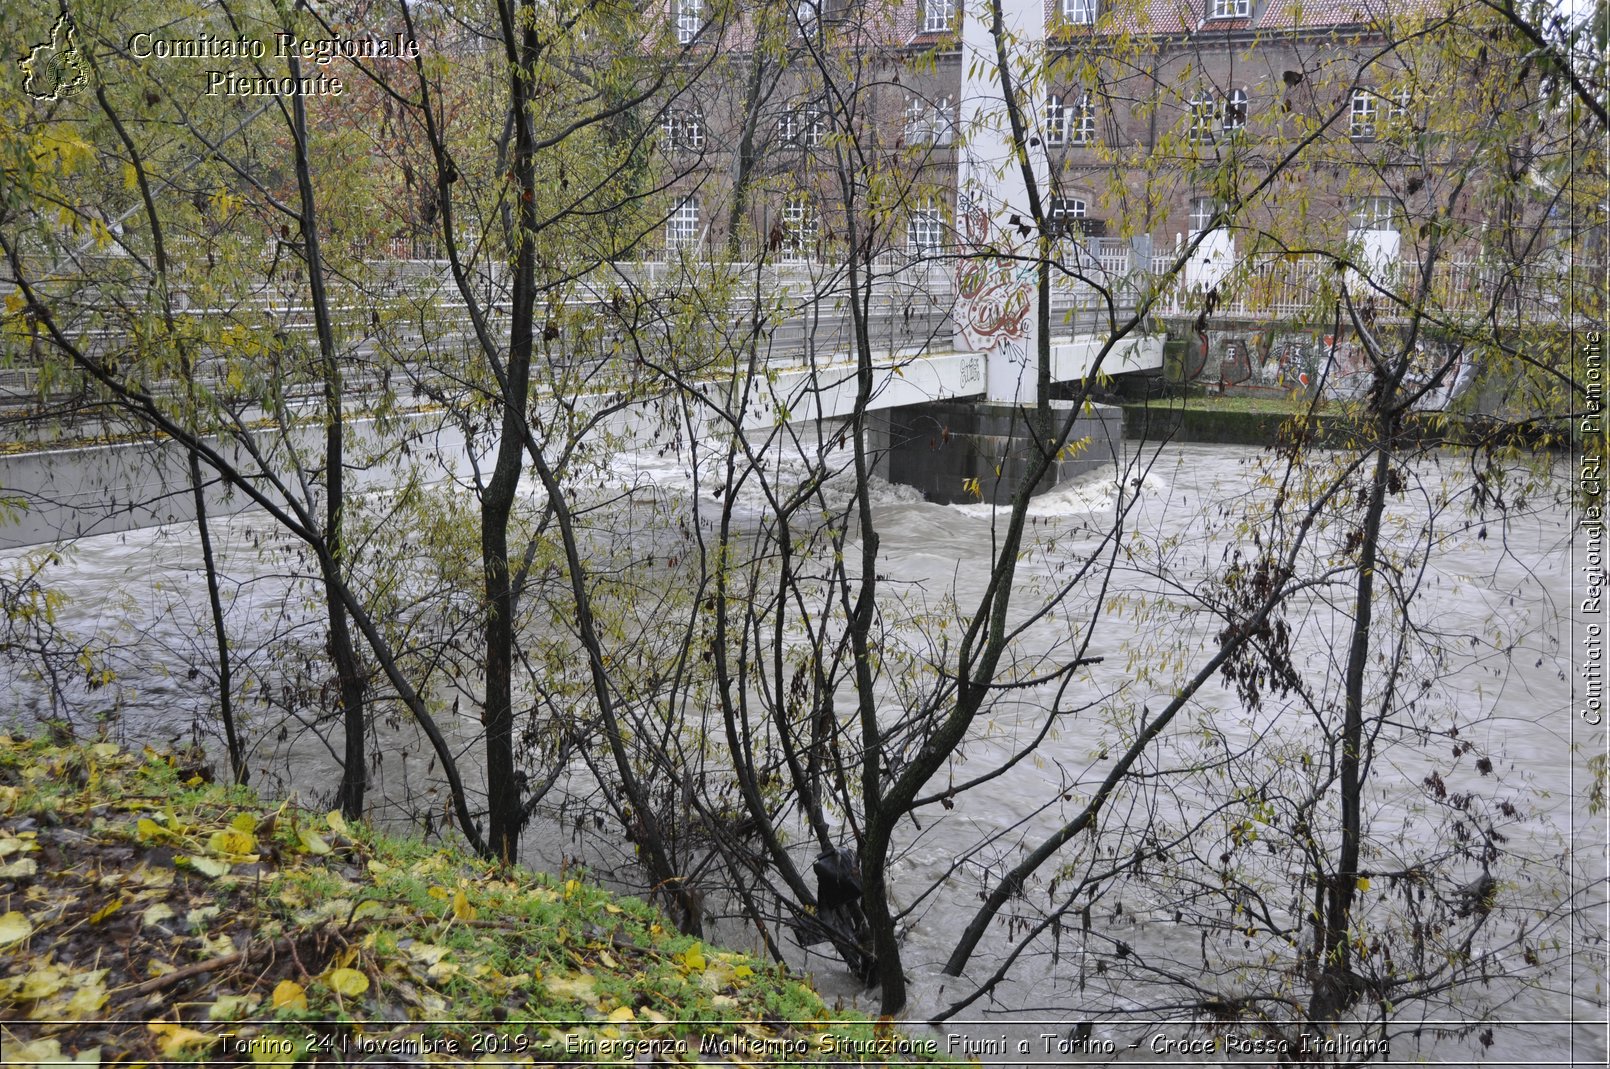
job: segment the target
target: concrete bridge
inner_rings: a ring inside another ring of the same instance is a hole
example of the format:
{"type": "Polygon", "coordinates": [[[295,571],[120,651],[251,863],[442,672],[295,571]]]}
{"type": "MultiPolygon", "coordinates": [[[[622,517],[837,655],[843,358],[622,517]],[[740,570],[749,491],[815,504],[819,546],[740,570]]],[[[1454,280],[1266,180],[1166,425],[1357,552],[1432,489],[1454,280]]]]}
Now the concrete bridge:
{"type": "MultiPolygon", "coordinates": [[[[984,355],[934,347],[887,352],[875,360],[868,445],[879,453],[886,478],[919,486],[936,501],[977,500],[966,480],[976,479],[985,498],[1004,496],[1021,457],[1025,424],[1017,407],[983,402],[989,385],[984,355]]],[[[1,548],[12,548],[195,519],[187,457],[170,441],[142,437],[42,446],[0,456],[1,548]]],[[[732,418],[741,415],[742,433],[759,437],[780,422],[819,421],[833,427],[852,413],[857,396],[855,362],[842,355],[817,361],[768,361],[746,374],[696,383],[695,436],[711,439],[732,432],[732,418]]],[[[355,405],[351,414],[349,456],[382,455],[389,459],[350,469],[347,484],[355,492],[384,490],[407,476],[433,481],[469,481],[476,461],[460,429],[439,409],[421,408],[385,433],[355,405]]],[[[625,448],[650,444],[662,418],[648,403],[614,411],[599,429],[625,448]]],[[[1115,344],[1102,363],[1104,374],[1161,369],[1162,337],[1134,335],[1115,344]]],[[[1088,337],[1053,344],[1053,375],[1060,382],[1088,376],[1105,340],[1088,337]]],[[[307,421],[276,446],[316,459],[322,450],[322,425],[310,398],[307,421]]],[[[246,494],[224,487],[206,468],[208,511],[226,515],[251,506],[246,494]]],[[[1101,444],[1088,457],[1110,456],[1109,441],[1121,437],[1121,419],[1096,417],[1081,424],[1076,436],[1101,436],[1101,444]]],[[[215,440],[214,446],[241,471],[258,472],[257,462],[237,443],[215,440]]],[[[1096,464],[1097,460],[1058,464],[1043,486],[1096,464]]],[[[572,399],[570,407],[607,403],[607,394],[572,399]]]]}

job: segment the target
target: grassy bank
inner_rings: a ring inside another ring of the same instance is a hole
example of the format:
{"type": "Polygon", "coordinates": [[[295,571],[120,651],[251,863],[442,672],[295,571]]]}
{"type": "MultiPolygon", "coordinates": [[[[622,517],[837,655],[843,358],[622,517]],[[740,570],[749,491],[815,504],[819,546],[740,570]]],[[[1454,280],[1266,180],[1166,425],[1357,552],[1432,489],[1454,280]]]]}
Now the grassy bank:
{"type": "Polygon", "coordinates": [[[136,755],[109,743],[63,747],[0,735],[0,1034],[7,1064],[422,1064],[581,1065],[798,1063],[927,1064],[929,1045],[879,1023],[832,1014],[811,989],[780,969],[676,934],[652,907],[593,888],[581,879],[556,879],[494,864],[442,847],[377,835],[334,814],[263,805],[250,791],[213,785],[180,758],[148,751],[136,755]]]}

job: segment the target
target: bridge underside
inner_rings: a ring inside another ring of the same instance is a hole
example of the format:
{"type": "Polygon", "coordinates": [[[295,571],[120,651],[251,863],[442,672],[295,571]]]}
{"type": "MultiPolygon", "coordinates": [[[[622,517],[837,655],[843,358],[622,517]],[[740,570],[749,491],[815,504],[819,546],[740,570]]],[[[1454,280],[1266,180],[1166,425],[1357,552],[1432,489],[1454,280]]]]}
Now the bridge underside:
{"type": "Polygon", "coordinates": [[[941,401],[888,410],[875,419],[870,436],[872,447],[887,459],[882,469],[889,481],[918,488],[930,502],[945,504],[984,502],[999,505],[1008,504],[1027,474],[1051,454],[1048,466],[1030,491],[1038,494],[1068,479],[1108,467],[1121,457],[1123,427],[1122,410],[1109,406],[1088,406],[1080,412],[1071,401],[1052,401],[1052,436],[1048,444],[1038,441],[1030,422],[1033,409],[990,402],[941,401]]]}

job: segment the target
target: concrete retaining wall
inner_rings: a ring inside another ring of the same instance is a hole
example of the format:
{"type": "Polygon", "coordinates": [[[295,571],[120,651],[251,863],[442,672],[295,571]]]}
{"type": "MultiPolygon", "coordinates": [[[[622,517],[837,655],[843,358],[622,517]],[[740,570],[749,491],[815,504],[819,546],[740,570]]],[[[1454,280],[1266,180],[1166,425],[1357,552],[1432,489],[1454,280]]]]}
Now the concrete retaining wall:
{"type": "MultiPolygon", "coordinates": [[[[1039,456],[1027,421],[1032,410],[1004,404],[958,401],[929,403],[888,410],[873,433],[872,447],[885,454],[886,464],[880,469],[891,482],[917,487],[929,501],[946,504],[984,501],[1002,505],[1009,502],[1029,467],[1039,456]]],[[[1069,444],[1032,491],[1040,493],[1063,481],[1112,464],[1122,451],[1123,417],[1119,408],[1095,406],[1075,418],[1069,444]]],[[[1052,402],[1059,428],[1074,412],[1073,402],[1052,402]]]]}

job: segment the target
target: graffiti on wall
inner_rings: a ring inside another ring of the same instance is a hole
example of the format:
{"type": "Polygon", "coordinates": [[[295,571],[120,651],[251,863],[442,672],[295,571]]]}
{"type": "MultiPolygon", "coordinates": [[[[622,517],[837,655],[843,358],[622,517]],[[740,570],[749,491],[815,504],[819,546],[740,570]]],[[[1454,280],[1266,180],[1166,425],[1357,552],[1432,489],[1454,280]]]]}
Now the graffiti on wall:
{"type": "MultiPolygon", "coordinates": [[[[1007,257],[981,255],[960,257],[956,265],[957,322],[959,331],[972,351],[987,352],[1004,343],[1026,341],[1029,330],[1029,316],[1034,307],[1036,272],[1033,260],[1018,261],[1007,257]]],[[[963,192],[958,198],[958,218],[965,243],[975,250],[989,247],[993,227],[987,207],[963,192]]]]}
{"type": "MultiPolygon", "coordinates": [[[[1374,382],[1374,371],[1366,350],[1354,340],[1319,333],[1233,334],[1215,332],[1192,348],[1203,355],[1185,361],[1186,380],[1236,392],[1318,395],[1335,400],[1355,400],[1364,397],[1374,382]]],[[[1406,392],[1424,391],[1415,406],[1423,410],[1442,410],[1469,389],[1474,379],[1474,365],[1458,351],[1439,341],[1419,344],[1403,383],[1406,392]]]]}

